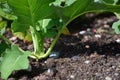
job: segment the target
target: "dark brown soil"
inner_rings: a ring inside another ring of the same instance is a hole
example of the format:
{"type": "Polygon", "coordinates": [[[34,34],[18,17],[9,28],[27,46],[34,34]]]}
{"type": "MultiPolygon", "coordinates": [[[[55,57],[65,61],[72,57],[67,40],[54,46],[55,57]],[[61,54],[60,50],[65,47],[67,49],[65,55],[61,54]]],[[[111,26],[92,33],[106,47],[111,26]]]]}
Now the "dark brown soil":
{"type": "MultiPolygon", "coordinates": [[[[59,40],[54,49],[54,51],[59,52],[60,54],[58,58],[49,58],[37,61],[30,59],[30,67],[31,71],[23,70],[13,72],[11,76],[10,76],[8,80],[120,80],[120,35],[116,35],[111,27],[112,23],[115,21],[117,21],[117,19],[114,15],[110,13],[100,14],[101,15],[96,14],[88,13],[90,14],[86,14],[86,18],[82,18],[80,17],[75,20],[70,24],[69,23],[68,27],[71,33],[71,35],[61,35],[60,39],[59,40]]],[[[10,37],[13,41],[15,43],[22,47],[22,49],[26,50],[29,49],[33,49],[32,43],[25,42],[21,41],[23,40],[15,39],[11,36],[10,37]]],[[[49,41],[45,41],[47,42],[46,45],[49,44],[50,40],[49,41]]]]}

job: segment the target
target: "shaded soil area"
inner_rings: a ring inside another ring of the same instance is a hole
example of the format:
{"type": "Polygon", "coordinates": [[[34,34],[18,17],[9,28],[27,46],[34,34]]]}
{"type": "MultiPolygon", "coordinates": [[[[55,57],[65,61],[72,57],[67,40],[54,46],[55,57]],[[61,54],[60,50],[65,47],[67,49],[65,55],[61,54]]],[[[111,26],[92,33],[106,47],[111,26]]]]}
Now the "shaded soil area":
{"type": "MultiPolygon", "coordinates": [[[[22,70],[13,72],[11,76],[10,76],[8,80],[120,80],[120,35],[115,34],[114,30],[111,27],[113,22],[117,21],[117,19],[113,14],[109,13],[97,14],[90,13],[85,15],[87,17],[85,18],[79,17],[72,22],[68,26],[69,31],[70,29],[71,35],[61,35],[61,36],[53,51],[59,54],[59,57],[56,58],[55,56],[47,58],[48,59],[39,60],[38,62],[32,59],[30,59],[30,66],[28,70],[22,70]]],[[[9,31],[5,34],[8,35],[9,33],[9,37],[14,43],[18,44],[21,48],[25,50],[30,49],[28,50],[33,50],[33,46],[32,43],[29,43],[18,39],[14,37],[10,36],[10,32],[9,31]]],[[[45,45],[48,47],[52,39],[47,39],[45,45]]]]}

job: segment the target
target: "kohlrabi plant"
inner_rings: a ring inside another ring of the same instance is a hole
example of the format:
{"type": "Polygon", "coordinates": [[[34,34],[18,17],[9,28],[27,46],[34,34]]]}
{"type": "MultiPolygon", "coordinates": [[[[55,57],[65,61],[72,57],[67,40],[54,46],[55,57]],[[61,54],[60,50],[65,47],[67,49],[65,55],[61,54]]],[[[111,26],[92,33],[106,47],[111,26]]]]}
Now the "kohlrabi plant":
{"type": "Polygon", "coordinates": [[[103,0],[0,0],[0,37],[2,40],[0,43],[0,66],[1,78],[6,79],[9,77],[9,76],[14,70],[27,69],[29,65],[29,62],[28,57],[30,57],[36,59],[36,60],[48,57],[60,36],[63,31],[67,31],[69,32],[66,27],[70,22],[79,16],[86,13],[91,12],[114,12],[119,13],[120,11],[120,6],[118,5],[112,4],[108,4],[103,0]],[[29,51],[25,51],[20,48],[13,43],[3,35],[5,30],[6,25],[7,27],[7,21],[5,20],[12,20],[13,22],[11,25],[11,29],[13,33],[13,34],[18,35],[16,36],[22,35],[21,39],[31,39],[33,42],[34,47],[34,51],[33,52],[29,51]],[[44,48],[44,39],[47,37],[53,37],[54,40],[53,41],[47,51],[44,48]]]}
{"type": "MultiPolygon", "coordinates": [[[[115,22],[114,22],[112,26],[112,27],[118,35],[119,33],[120,35],[120,20],[119,20],[115,22]]],[[[103,1],[107,4],[120,5],[120,0],[105,0],[103,1]]],[[[114,14],[118,17],[116,18],[120,19],[120,12],[114,12],[114,14]]],[[[120,11],[120,10],[119,9],[119,11],[120,11]]]]}

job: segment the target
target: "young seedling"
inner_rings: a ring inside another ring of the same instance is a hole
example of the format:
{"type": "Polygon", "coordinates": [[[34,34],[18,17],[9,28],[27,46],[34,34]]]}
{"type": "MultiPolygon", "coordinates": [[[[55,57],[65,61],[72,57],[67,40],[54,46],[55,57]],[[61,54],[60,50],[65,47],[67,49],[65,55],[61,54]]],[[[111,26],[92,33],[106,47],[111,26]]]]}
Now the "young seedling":
{"type": "MultiPolygon", "coordinates": [[[[7,8],[11,10],[11,13],[8,14],[7,11],[6,13],[2,7],[0,7],[0,16],[1,16],[7,19],[10,19],[10,17],[11,16],[7,17],[8,15],[12,15],[13,24],[12,22],[11,27],[13,33],[19,32],[25,34],[29,33],[27,32],[29,31],[32,37],[33,44],[34,46],[34,50],[33,52],[29,51],[25,51],[19,48],[19,47],[12,43],[1,34],[0,33],[0,38],[1,38],[5,41],[4,45],[9,45],[9,47],[5,46],[6,47],[1,47],[5,49],[0,49],[1,50],[0,52],[2,60],[0,62],[0,66],[1,78],[6,79],[7,79],[12,72],[12,71],[17,70],[23,69],[27,69],[29,65],[29,62],[28,57],[35,58],[36,60],[48,57],[60,36],[63,31],[68,31],[66,27],[70,22],[79,16],[86,13],[91,12],[102,12],[106,11],[115,12],[119,12],[120,6],[118,5],[107,4],[102,0],[99,2],[92,0],[1,0],[0,2],[3,2],[10,7],[7,8]],[[53,37],[54,39],[49,48],[47,51],[44,48],[44,39],[47,37],[53,37]]],[[[4,27],[2,25],[2,29],[0,29],[1,30],[6,27],[4,27]]],[[[2,42],[0,46],[3,46],[2,42]]]]}

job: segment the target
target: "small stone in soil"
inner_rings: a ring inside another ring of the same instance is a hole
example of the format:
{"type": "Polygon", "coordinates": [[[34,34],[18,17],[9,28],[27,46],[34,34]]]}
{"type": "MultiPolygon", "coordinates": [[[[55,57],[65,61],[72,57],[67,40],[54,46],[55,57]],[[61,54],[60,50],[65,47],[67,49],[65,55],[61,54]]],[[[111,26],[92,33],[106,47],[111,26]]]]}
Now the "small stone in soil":
{"type": "Polygon", "coordinates": [[[120,43],[120,39],[117,39],[116,42],[119,43],[120,43]]]}
{"type": "Polygon", "coordinates": [[[89,64],[90,62],[90,60],[87,60],[83,63],[89,64]]]}
{"type": "Polygon", "coordinates": [[[119,57],[120,55],[120,54],[116,54],[116,57],[119,57]]]}
{"type": "Polygon", "coordinates": [[[76,77],[74,75],[70,75],[70,78],[73,79],[76,77]]]}
{"type": "Polygon", "coordinates": [[[18,38],[16,37],[12,37],[8,40],[13,41],[14,41],[18,38]]]}
{"type": "Polygon", "coordinates": [[[104,55],[100,55],[101,58],[106,58],[108,56],[104,55]]]}
{"type": "Polygon", "coordinates": [[[87,48],[87,49],[91,47],[88,45],[86,45],[85,48],[87,48]]]}
{"type": "Polygon", "coordinates": [[[112,66],[113,69],[117,68],[115,67],[117,66],[112,66]]]}
{"type": "Polygon", "coordinates": [[[72,59],[73,60],[75,61],[79,59],[79,55],[75,55],[77,56],[73,56],[72,59]]]}
{"type": "Polygon", "coordinates": [[[60,53],[58,52],[52,51],[50,55],[48,56],[51,58],[58,58],[60,53]]]}
{"type": "Polygon", "coordinates": [[[90,55],[90,58],[95,58],[99,57],[98,53],[96,52],[94,52],[94,53],[90,55]]]}
{"type": "Polygon", "coordinates": [[[107,77],[106,75],[105,80],[112,80],[112,78],[108,76],[107,77]]]}
{"type": "Polygon", "coordinates": [[[89,40],[89,36],[84,36],[85,41],[88,41],[89,40]]]}
{"type": "Polygon", "coordinates": [[[80,31],[79,34],[82,35],[86,33],[86,31],[80,31]]]}
{"type": "Polygon", "coordinates": [[[56,70],[55,68],[49,68],[47,71],[46,75],[51,76],[55,75],[57,71],[56,70]]]}
{"type": "Polygon", "coordinates": [[[95,34],[95,38],[101,38],[101,35],[99,34],[95,34]]]}
{"type": "Polygon", "coordinates": [[[87,31],[91,31],[91,29],[89,28],[87,28],[87,31]]]}
{"type": "Polygon", "coordinates": [[[106,24],[105,23],[104,28],[109,28],[110,26],[106,24]]]}
{"type": "Polygon", "coordinates": [[[114,73],[115,76],[119,76],[119,73],[114,73]]]}

